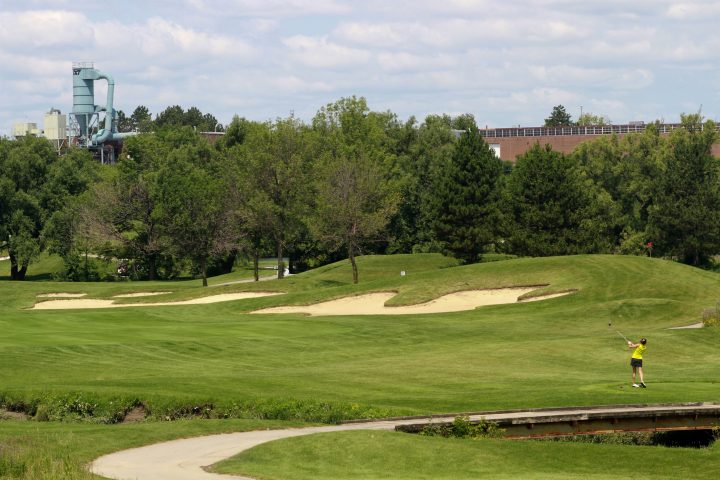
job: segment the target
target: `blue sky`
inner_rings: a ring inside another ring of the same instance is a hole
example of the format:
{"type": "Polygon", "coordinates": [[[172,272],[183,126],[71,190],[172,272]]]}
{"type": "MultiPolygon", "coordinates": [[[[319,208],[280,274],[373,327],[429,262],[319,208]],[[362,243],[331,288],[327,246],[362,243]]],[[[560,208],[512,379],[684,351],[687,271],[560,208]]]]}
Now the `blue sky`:
{"type": "MultiPolygon", "coordinates": [[[[365,96],[372,110],[392,110],[402,119],[434,113],[472,113],[481,127],[540,126],[556,104],[563,104],[575,119],[582,110],[604,116],[617,124],[635,120],[677,122],[680,113],[702,111],[707,118],[720,119],[720,1],[617,0],[532,0],[510,1],[478,0],[365,0],[207,0],[88,2],[61,0],[0,0],[0,135],[9,135],[13,121],[42,122],[42,113],[53,107],[67,113],[72,107],[72,61],[93,61],[98,69],[115,77],[115,107],[129,113],[138,105],[146,105],[154,115],[171,105],[196,106],[227,124],[235,114],[259,121],[294,114],[307,121],[324,105],[344,96],[365,96]]],[[[96,88],[96,103],[104,103],[103,87],[96,88]]]]}

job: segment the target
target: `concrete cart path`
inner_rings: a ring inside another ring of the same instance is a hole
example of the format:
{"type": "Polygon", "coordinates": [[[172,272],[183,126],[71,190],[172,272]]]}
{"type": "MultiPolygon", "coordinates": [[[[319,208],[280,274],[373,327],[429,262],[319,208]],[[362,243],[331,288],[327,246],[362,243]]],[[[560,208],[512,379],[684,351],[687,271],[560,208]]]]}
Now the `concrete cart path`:
{"type": "Polygon", "coordinates": [[[280,439],[316,433],[366,429],[385,430],[393,430],[397,422],[381,421],[330,426],[243,432],[196,437],[165,442],[118,452],[98,458],[90,466],[91,472],[105,477],[118,480],[182,480],[241,479],[248,480],[248,477],[225,475],[206,472],[203,467],[216,463],[260,444],[280,439]]]}
{"type": "MultiPolygon", "coordinates": [[[[398,426],[451,422],[461,413],[441,416],[392,419],[327,426],[243,432],[205,436],[171,441],[118,452],[98,458],[89,467],[92,472],[116,480],[204,480],[235,479],[252,480],[247,477],[224,475],[205,472],[202,467],[211,465],[260,444],[280,439],[318,433],[365,429],[378,430],[393,430],[398,426]]],[[[713,403],[698,403],[694,404],[613,406],[549,409],[535,409],[520,411],[488,412],[466,415],[472,420],[484,419],[488,421],[519,423],[581,419],[611,415],[625,416],[632,415],[645,416],[649,414],[666,415],[708,411],[720,412],[720,405],[713,403]]]]}

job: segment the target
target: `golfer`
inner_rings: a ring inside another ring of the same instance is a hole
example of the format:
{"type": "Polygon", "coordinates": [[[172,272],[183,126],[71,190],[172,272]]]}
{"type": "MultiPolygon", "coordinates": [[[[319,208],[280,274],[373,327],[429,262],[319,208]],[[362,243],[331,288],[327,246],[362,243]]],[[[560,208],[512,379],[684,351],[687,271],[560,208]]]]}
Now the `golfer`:
{"type": "Polygon", "coordinates": [[[635,348],[631,358],[632,374],[632,380],[633,382],[632,387],[639,388],[646,388],[644,381],[642,366],[643,360],[643,354],[645,351],[647,342],[646,338],[641,338],[638,344],[628,341],[628,348],[635,348]],[[640,384],[636,383],[636,373],[639,373],[640,384]]]}

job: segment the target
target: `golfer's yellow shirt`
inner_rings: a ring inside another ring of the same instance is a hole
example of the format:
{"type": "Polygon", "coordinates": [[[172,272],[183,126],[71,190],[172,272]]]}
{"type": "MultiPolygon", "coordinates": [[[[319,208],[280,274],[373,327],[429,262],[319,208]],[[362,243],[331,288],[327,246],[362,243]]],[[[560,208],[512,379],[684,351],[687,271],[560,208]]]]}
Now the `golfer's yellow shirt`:
{"type": "Polygon", "coordinates": [[[632,358],[642,360],[642,356],[645,350],[646,350],[646,346],[641,344],[633,351],[632,358]]]}

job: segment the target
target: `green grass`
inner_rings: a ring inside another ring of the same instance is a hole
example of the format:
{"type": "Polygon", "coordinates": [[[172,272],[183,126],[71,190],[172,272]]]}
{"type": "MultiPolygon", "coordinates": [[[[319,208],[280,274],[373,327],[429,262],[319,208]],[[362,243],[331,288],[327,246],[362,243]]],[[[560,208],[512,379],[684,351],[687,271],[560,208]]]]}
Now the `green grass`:
{"type": "MultiPolygon", "coordinates": [[[[31,281],[53,280],[53,275],[63,270],[63,260],[58,256],[49,254],[44,251],[34,263],[30,265],[26,276],[26,280],[31,281]]],[[[0,261],[0,280],[10,280],[10,259],[0,261]]],[[[0,257],[7,256],[5,251],[0,257]]]]}
{"type": "Polygon", "coordinates": [[[347,283],[350,276],[346,265],[338,265],[283,280],[204,289],[181,282],[146,285],[150,289],[173,287],[172,299],[249,289],[287,291],[287,295],[208,305],[101,310],[27,311],[38,291],[84,291],[103,298],[139,285],[105,284],[0,283],[0,331],[0,365],[13,365],[0,370],[1,393],[15,397],[83,393],[105,398],[133,396],[151,405],[166,402],[210,402],[219,404],[260,399],[290,399],[370,405],[398,415],[508,408],[647,402],[717,400],[720,374],[720,329],[670,330],[666,327],[697,322],[701,311],[720,297],[720,276],[661,260],[634,257],[590,256],[515,260],[441,269],[443,256],[420,257],[418,268],[404,267],[409,275],[400,278],[398,267],[412,258],[361,258],[361,272],[368,279],[358,286],[347,283]],[[475,311],[433,315],[309,317],[301,315],[246,315],[253,309],[287,303],[305,303],[372,290],[399,290],[392,304],[415,303],[458,289],[547,284],[546,291],[578,289],[574,295],[535,303],[486,307],[475,311]],[[628,337],[649,337],[645,376],[652,387],[639,393],[627,388],[629,355],[623,343],[607,325],[610,321],[628,337]]]}
{"type": "Polygon", "coordinates": [[[217,465],[213,471],[248,475],[265,480],[317,480],[385,478],[394,480],[441,479],[453,480],[468,479],[541,479],[614,480],[618,478],[666,479],[673,480],[680,478],[703,480],[720,476],[720,449],[717,444],[707,449],[690,449],[621,445],[599,445],[527,441],[447,439],[388,432],[353,431],[312,435],[282,440],[261,445],[217,465]]]}
{"type": "Polygon", "coordinates": [[[250,420],[190,420],[186,421],[119,425],[102,425],[0,421],[0,479],[45,480],[77,480],[102,478],[91,474],[85,468],[93,459],[114,451],[177,438],[211,434],[272,428],[283,428],[302,425],[298,423],[250,420]]]}
{"type": "MultiPolygon", "coordinates": [[[[713,307],[720,296],[720,275],[657,259],[615,256],[585,256],[510,260],[458,267],[452,259],[430,254],[359,258],[360,285],[352,285],[349,264],[342,262],[281,280],[202,289],[197,281],[110,283],[0,282],[0,403],[50,407],[72,419],[80,416],[60,404],[78,399],[96,406],[101,415],[90,415],[86,420],[102,420],[110,405],[144,403],[157,418],[194,406],[208,407],[210,416],[334,419],[374,415],[423,414],[534,407],[720,400],[720,329],[671,330],[667,327],[700,322],[703,308],[713,307]],[[248,315],[254,309],[287,304],[304,304],[372,291],[398,291],[390,303],[398,305],[422,302],[452,291],[538,284],[541,292],[577,291],[572,295],[534,303],[486,307],[467,312],[422,315],[310,317],[298,314],[248,315]],[[97,299],[141,290],[174,292],[145,300],[181,299],[235,291],[278,291],[285,295],[217,304],[99,310],[29,311],[39,292],[84,292],[97,299]],[[629,388],[629,353],[614,328],[633,338],[647,336],[646,391],[629,388]]],[[[476,448],[494,462],[514,452],[533,452],[523,465],[542,479],[547,469],[560,469],[564,452],[581,452],[567,470],[570,476],[587,476],[596,452],[619,452],[625,450],[591,450],[598,446],[554,445],[520,447],[485,441],[478,443],[442,443],[457,452],[456,459],[476,448]]],[[[427,442],[410,436],[382,438],[378,448],[392,450],[394,442],[427,442]]],[[[407,455],[425,458],[424,443],[411,443],[407,455]]],[[[633,471],[632,457],[656,450],[629,450],[624,472],[633,471]]],[[[364,465],[373,454],[360,449],[355,464],[364,465]]],[[[459,460],[455,471],[471,477],[473,470],[459,460]]],[[[717,447],[710,453],[687,453],[717,462],[717,447]]],[[[57,425],[58,438],[78,425],[57,425]]],[[[667,465],[678,466],[680,453],[671,453],[667,465]]]]}

